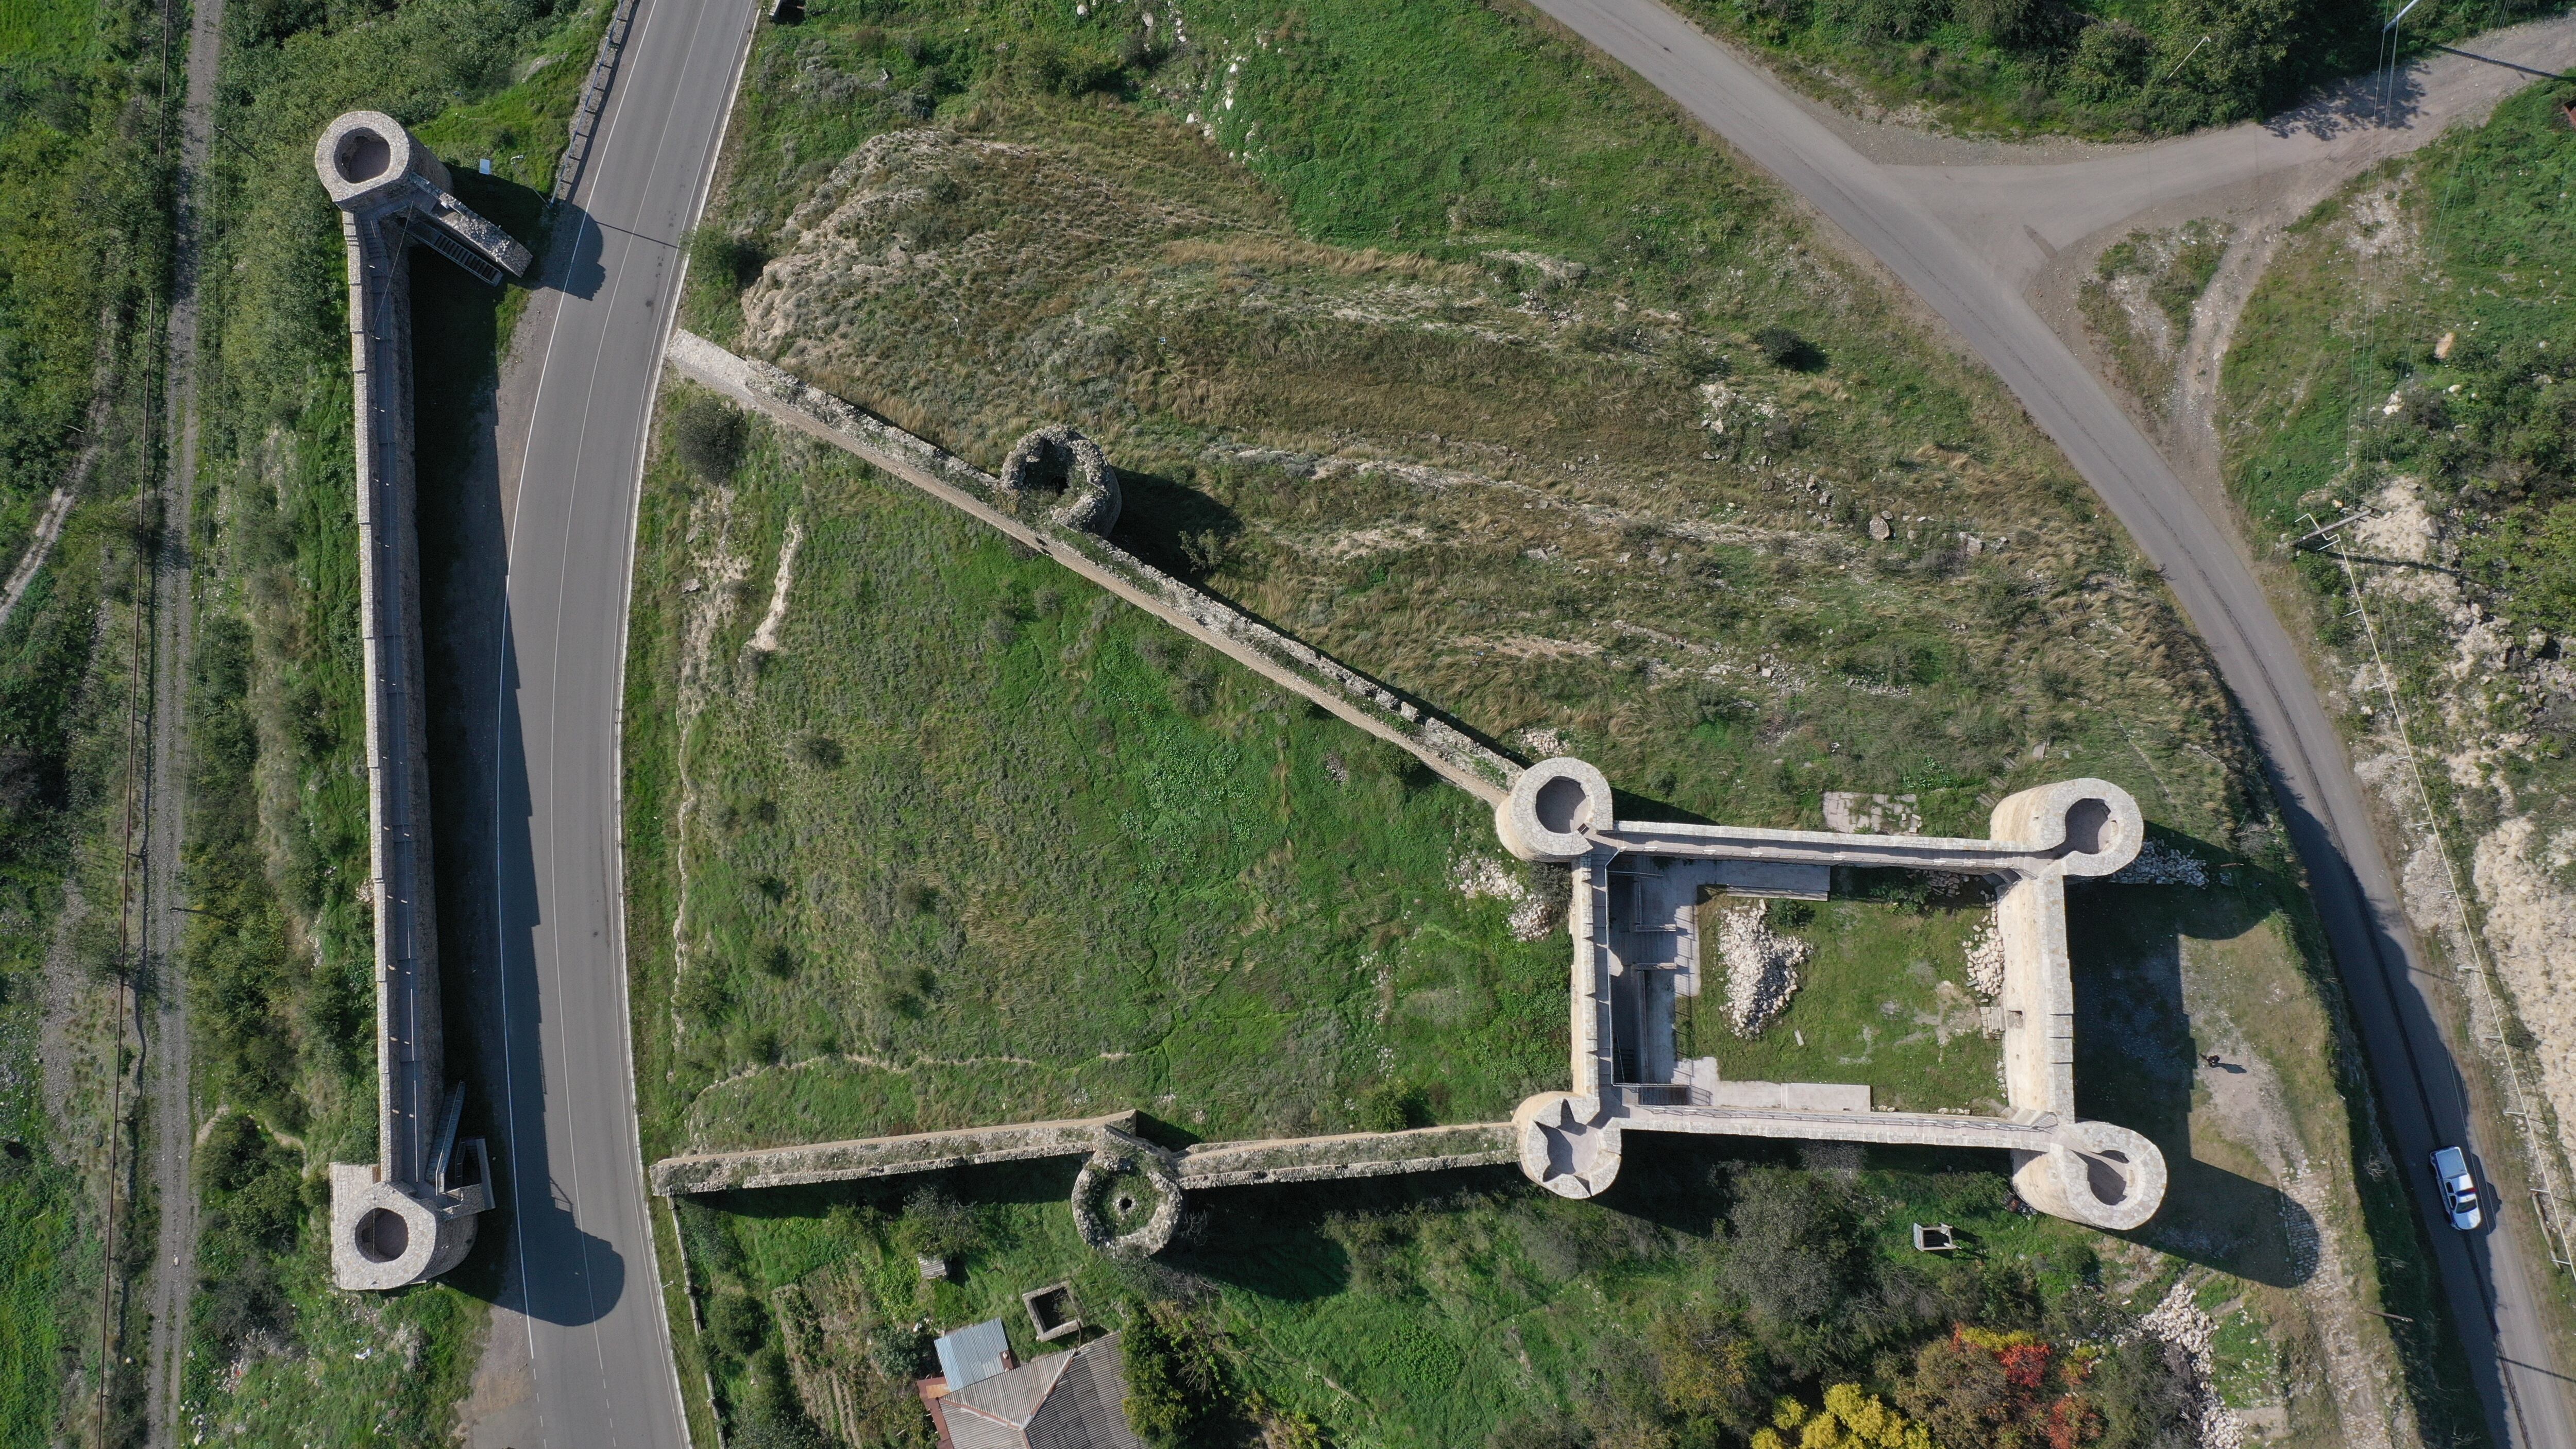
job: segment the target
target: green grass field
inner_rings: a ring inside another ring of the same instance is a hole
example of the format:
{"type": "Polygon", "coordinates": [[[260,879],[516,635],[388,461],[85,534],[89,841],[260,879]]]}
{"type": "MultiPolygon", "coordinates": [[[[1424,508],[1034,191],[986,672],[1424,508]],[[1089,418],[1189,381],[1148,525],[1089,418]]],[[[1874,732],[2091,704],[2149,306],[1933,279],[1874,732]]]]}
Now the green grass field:
{"type": "Polygon", "coordinates": [[[1409,759],[1179,640],[1165,627],[916,493],[763,430],[728,499],[663,469],[649,495],[637,630],[688,651],[636,685],[680,704],[686,773],[656,794],[687,874],[678,1063],[672,1142],[729,1147],[1143,1108],[1205,1137],[1343,1130],[1372,1089],[1394,1081],[1423,1088],[1446,1120],[1492,1120],[1564,1072],[1563,944],[1512,940],[1504,900],[1467,901],[1450,882],[1458,862],[1495,857],[1489,813],[1409,759]],[[789,526],[801,537],[775,653],[752,647],[789,526]]]}
{"type": "Polygon", "coordinates": [[[1737,1037],[1724,1018],[1718,984],[1724,968],[1704,960],[1708,985],[1679,1022],[1677,1055],[1715,1057],[1722,1079],[1872,1084],[1874,1106],[1903,1111],[1966,1109],[2001,1115],[2000,1046],[1981,1030],[1980,1001],[1969,987],[1965,963],[1968,948],[1992,912],[1984,905],[1914,908],[1872,900],[1833,900],[1800,908],[1781,934],[1808,941],[1813,951],[1799,971],[1801,986],[1786,1008],[1753,1039],[1737,1037]]]}
{"type": "MultiPolygon", "coordinates": [[[[119,1437],[131,1428],[143,1385],[120,1361],[145,1324],[129,1310],[103,1335],[101,1277],[141,1267],[128,1235],[112,1264],[103,1249],[111,1143],[127,1168],[135,1097],[117,1078],[119,838],[134,676],[138,555],[152,546],[150,526],[137,527],[136,493],[158,470],[159,304],[169,259],[158,136],[162,120],[161,7],[118,0],[8,0],[0,5],[0,572],[13,571],[35,541],[34,528],[58,488],[75,500],[57,541],[0,634],[0,1424],[0,1443],[74,1442],[96,1425],[119,1437]]],[[[150,1221],[151,1204],[118,1201],[120,1232],[150,1221]]]]}

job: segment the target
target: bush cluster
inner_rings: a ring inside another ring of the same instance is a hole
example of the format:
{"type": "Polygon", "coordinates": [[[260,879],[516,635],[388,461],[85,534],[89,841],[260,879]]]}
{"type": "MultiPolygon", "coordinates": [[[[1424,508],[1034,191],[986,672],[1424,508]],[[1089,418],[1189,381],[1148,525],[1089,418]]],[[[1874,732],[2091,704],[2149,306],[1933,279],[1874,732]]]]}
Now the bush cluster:
{"type": "MultiPolygon", "coordinates": [[[[2353,0],[2152,0],[2108,13],[2049,0],[1700,0],[1701,9],[1745,37],[1794,52],[1827,55],[1887,101],[1919,100],[1950,107],[1974,122],[2014,129],[2168,133],[2247,119],[2285,108],[2307,87],[2376,63],[2365,37],[2377,35],[2376,18],[2353,0]]],[[[2409,22],[2436,38],[2496,23],[2491,7],[2423,6],[2409,22]]]]}
{"type": "MultiPolygon", "coordinates": [[[[1729,1217],[1715,1244],[1709,1295],[1662,1311],[1633,1356],[1608,1355],[1597,1394],[1572,1414],[1510,1420],[1489,1439],[1489,1449],[1571,1449],[1605,1443],[1747,1443],[1765,1449],[1820,1445],[1914,1449],[1962,1445],[2008,1449],[2182,1449],[2193,1441],[2188,1366],[2151,1340],[2127,1341],[2128,1313],[2083,1281],[2044,1280],[2027,1261],[1968,1254],[1963,1261],[1919,1264],[1878,1251],[1871,1199],[1830,1175],[1758,1165],[1728,1174],[1729,1217]]],[[[1522,1242],[1544,1271],[1598,1271],[1626,1255],[1672,1251],[1652,1235],[1566,1251],[1550,1245],[1552,1213],[1525,1220],[1522,1242]]],[[[1974,1179],[1998,1195],[2001,1179],[1974,1179]]]]}

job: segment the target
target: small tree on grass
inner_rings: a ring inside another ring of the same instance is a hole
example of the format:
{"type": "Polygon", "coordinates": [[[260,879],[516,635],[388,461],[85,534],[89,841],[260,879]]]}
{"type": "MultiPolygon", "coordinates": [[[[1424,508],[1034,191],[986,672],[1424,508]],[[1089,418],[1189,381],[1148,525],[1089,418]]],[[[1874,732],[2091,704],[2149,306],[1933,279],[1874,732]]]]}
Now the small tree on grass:
{"type": "Polygon", "coordinates": [[[1754,333],[1754,344],[1773,365],[1794,371],[1807,372],[1821,368],[1825,361],[1823,354],[1815,345],[1785,326],[1770,325],[1754,333]]]}
{"type": "Polygon", "coordinates": [[[906,1200],[896,1231],[897,1244],[918,1258],[947,1259],[969,1251],[980,1244],[980,1234],[970,1209],[936,1185],[918,1190],[906,1200]]]}
{"type": "Polygon", "coordinates": [[[691,233],[687,246],[691,273],[694,278],[729,295],[738,293],[759,276],[768,259],[758,244],[713,226],[701,226],[691,233]]]}
{"type": "Polygon", "coordinates": [[[1122,1338],[1122,1361],[1128,1392],[1123,1406],[1132,1428],[1152,1449],[1183,1449],[1210,1441],[1229,1420],[1230,1384],[1212,1341],[1175,1305],[1160,1302],[1131,1304],[1122,1338]]]}
{"type": "Polygon", "coordinates": [[[714,397],[702,396],[691,399],[674,418],[671,430],[672,447],[680,460],[711,485],[729,482],[739,464],[745,440],[745,419],[737,409],[714,397]]]}

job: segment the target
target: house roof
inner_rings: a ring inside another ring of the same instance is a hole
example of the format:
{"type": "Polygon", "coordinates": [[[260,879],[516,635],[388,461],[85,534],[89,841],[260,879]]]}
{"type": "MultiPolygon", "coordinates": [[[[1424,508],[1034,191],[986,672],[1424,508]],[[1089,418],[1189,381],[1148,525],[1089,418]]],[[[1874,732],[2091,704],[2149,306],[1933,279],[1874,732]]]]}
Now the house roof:
{"type": "Polygon", "coordinates": [[[1046,1355],[1029,1364],[954,1390],[940,1401],[941,1414],[955,1449],[1146,1449],[1127,1421],[1124,1409],[1126,1390],[1118,1335],[1112,1334],[1065,1353],[1046,1355]]]}
{"type": "Polygon", "coordinates": [[[934,1346],[943,1376],[952,1392],[1004,1373],[1012,1365],[1002,1321],[993,1319],[952,1330],[936,1339],[934,1346]]]}

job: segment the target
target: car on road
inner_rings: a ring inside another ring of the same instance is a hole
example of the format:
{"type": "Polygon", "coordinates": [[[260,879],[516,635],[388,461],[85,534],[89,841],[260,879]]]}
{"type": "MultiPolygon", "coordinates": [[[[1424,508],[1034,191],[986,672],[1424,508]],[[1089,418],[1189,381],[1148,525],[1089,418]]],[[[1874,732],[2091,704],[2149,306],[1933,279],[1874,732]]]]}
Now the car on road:
{"type": "Polygon", "coordinates": [[[2431,1164],[2445,1209],[2455,1230],[2468,1231],[2481,1227],[2483,1217],[2477,1186],[2462,1148],[2454,1146],[2440,1149],[2431,1155],[2431,1164]]]}

